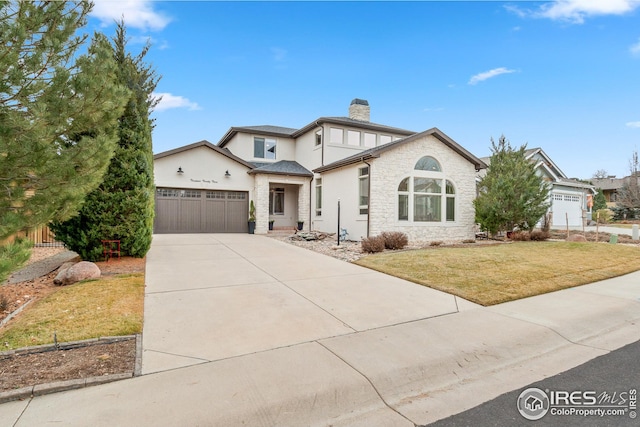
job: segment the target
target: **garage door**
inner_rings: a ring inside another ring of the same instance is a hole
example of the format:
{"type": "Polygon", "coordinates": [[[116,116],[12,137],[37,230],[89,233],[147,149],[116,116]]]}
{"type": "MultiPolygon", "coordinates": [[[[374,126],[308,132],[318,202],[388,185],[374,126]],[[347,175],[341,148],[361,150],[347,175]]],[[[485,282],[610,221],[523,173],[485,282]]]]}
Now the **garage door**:
{"type": "Polygon", "coordinates": [[[156,192],[154,233],[246,233],[248,229],[248,192],[226,191],[194,190],[163,188],[158,188],[156,192]]]}
{"type": "Polygon", "coordinates": [[[566,227],[568,221],[569,226],[582,226],[582,204],[581,197],[577,195],[559,194],[554,194],[552,200],[553,226],[560,227],[566,227]]]}

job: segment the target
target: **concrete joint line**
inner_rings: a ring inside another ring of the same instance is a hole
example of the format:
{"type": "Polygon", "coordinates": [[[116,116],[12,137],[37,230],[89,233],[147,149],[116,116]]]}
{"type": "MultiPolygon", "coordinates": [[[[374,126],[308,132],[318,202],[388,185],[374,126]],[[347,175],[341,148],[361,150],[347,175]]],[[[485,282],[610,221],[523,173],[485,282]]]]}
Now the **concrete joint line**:
{"type": "Polygon", "coordinates": [[[367,381],[378,396],[384,405],[411,423],[416,427],[416,423],[415,423],[388,403],[371,380],[362,372],[349,363],[339,355],[318,341],[316,341],[317,343],[328,351],[361,376],[367,381]]]}
{"type": "Polygon", "coordinates": [[[35,397],[31,396],[27,404],[24,408],[20,414],[17,418],[15,422],[12,426],[12,427],[16,427],[18,424],[20,420],[25,413],[29,407],[34,398],[35,397]]]}
{"type": "Polygon", "coordinates": [[[145,295],[159,295],[177,293],[190,292],[194,292],[208,290],[217,289],[221,289],[246,286],[250,286],[266,284],[278,284],[282,283],[275,280],[271,282],[251,283],[244,283],[229,285],[215,286],[211,286],[196,288],[183,289],[179,289],[160,291],[146,293],[145,295]]]}
{"type": "MultiPolygon", "coordinates": [[[[588,348],[605,351],[605,352],[609,353],[611,350],[593,346],[578,342],[573,341],[555,329],[547,325],[540,324],[530,320],[526,320],[515,317],[510,316],[506,314],[502,313],[492,312],[507,318],[525,322],[534,325],[545,328],[549,330],[567,342],[567,343],[588,348]]],[[[608,332],[617,328],[609,328],[604,332],[608,332]]],[[[601,333],[588,338],[602,335],[601,333]]]]}
{"type": "MultiPolygon", "coordinates": [[[[357,330],[322,307],[313,301],[301,294],[278,279],[251,261],[250,259],[242,257],[242,255],[231,248],[225,245],[229,250],[237,254],[259,270],[261,271],[270,277],[277,283],[281,285],[290,290],[312,304],[350,329],[354,332],[357,332],[357,330]]],[[[334,277],[333,275],[329,277],[334,277]]]]}

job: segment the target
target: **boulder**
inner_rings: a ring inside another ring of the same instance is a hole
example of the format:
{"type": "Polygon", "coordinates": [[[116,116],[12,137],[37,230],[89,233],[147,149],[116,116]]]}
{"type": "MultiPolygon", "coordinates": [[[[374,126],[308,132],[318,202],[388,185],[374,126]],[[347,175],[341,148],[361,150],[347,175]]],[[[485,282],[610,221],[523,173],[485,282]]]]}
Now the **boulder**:
{"type": "Polygon", "coordinates": [[[65,268],[67,263],[62,265],[58,274],[54,280],[55,285],[66,286],[83,280],[101,277],[101,272],[95,263],[85,261],[81,261],[65,268]]]}
{"type": "Polygon", "coordinates": [[[587,240],[585,236],[580,234],[576,234],[574,235],[570,235],[566,240],[566,241],[571,242],[587,242],[587,240]]]}

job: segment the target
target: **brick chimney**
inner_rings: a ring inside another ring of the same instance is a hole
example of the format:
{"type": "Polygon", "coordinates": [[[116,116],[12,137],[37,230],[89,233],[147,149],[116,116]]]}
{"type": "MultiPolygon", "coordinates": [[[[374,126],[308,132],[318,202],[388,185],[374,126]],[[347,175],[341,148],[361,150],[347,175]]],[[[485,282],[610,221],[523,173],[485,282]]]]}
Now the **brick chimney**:
{"type": "Polygon", "coordinates": [[[349,109],[349,118],[356,120],[368,122],[370,121],[370,108],[367,100],[360,99],[356,98],[352,100],[349,109]]]}

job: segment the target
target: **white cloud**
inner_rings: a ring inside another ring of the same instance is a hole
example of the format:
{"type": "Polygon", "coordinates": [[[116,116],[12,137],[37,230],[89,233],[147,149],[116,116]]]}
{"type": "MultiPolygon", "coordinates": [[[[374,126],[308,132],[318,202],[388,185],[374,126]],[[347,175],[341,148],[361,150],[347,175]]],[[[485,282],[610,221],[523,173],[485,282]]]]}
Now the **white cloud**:
{"type": "Polygon", "coordinates": [[[637,8],[640,4],[637,0],[555,0],[551,2],[543,4],[536,10],[524,10],[512,5],[507,6],[507,9],[521,17],[530,16],[540,18],[546,18],[580,24],[584,22],[586,17],[602,15],[622,15],[630,12],[637,8]]]}
{"type": "Polygon", "coordinates": [[[626,123],[626,126],[632,128],[640,128],[640,121],[633,121],[635,122],[630,122],[626,123]]]}
{"type": "Polygon", "coordinates": [[[504,67],[500,67],[484,72],[472,76],[468,83],[470,85],[474,85],[480,82],[497,76],[503,74],[513,73],[517,70],[508,69],[504,67]]]}
{"type": "Polygon", "coordinates": [[[174,95],[170,93],[158,93],[154,92],[151,97],[157,98],[161,97],[162,98],[158,104],[155,108],[155,111],[164,111],[169,109],[178,108],[186,108],[189,110],[200,110],[201,108],[198,104],[187,99],[181,96],[174,95]]]}
{"type": "Polygon", "coordinates": [[[147,0],[95,0],[93,9],[90,15],[100,20],[103,26],[113,25],[114,21],[119,21],[124,17],[125,24],[129,27],[145,30],[162,30],[172,20],[161,12],[154,10],[154,2],[147,0]]]}
{"type": "Polygon", "coordinates": [[[637,42],[631,46],[630,45],[629,51],[634,55],[639,55],[640,57],[640,38],[637,42]]]}

